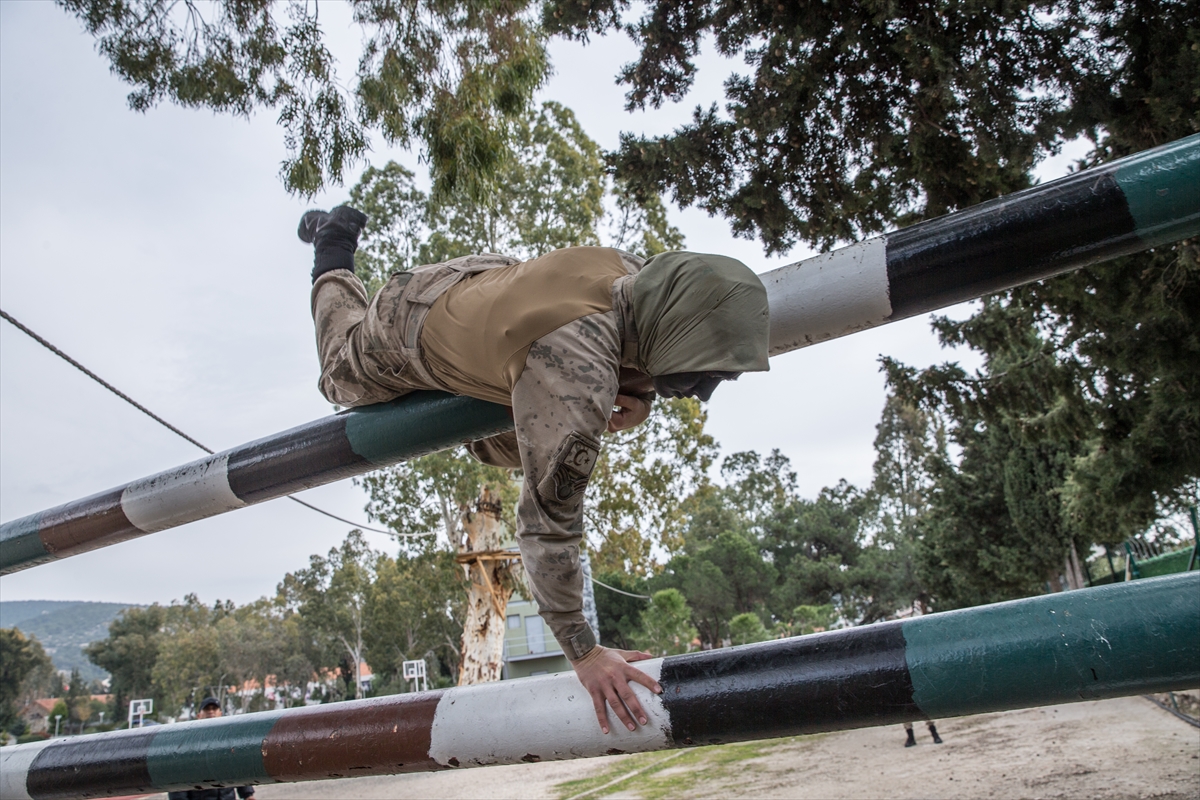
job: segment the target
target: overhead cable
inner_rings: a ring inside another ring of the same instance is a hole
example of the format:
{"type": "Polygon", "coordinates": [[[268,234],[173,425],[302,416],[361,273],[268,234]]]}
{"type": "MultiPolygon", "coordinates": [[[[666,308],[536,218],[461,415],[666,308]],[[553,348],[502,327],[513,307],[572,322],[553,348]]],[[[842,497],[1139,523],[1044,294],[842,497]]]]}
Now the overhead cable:
{"type": "MultiPolygon", "coordinates": [[[[154,413],[100,377],[44,338],[17,320],[11,315],[0,308],[0,316],[11,324],[47,349],[132,406],[185,440],[209,454],[216,454],[213,450],[154,413]]],[[[289,499],[311,510],[336,520],[364,530],[400,538],[416,538],[434,535],[434,533],[403,534],[393,531],[376,528],[350,521],[293,496],[289,495],[289,499]]]]}
{"type": "Polygon", "coordinates": [[[630,597],[640,599],[649,600],[653,599],[649,596],[629,592],[608,585],[592,577],[592,582],[601,586],[613,592],[630,597]]]}

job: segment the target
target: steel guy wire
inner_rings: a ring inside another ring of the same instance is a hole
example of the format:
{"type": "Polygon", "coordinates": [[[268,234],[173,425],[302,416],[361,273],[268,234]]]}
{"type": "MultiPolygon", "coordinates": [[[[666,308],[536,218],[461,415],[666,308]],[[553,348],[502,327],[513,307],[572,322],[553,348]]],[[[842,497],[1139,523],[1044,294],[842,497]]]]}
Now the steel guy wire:
{"type": "MultiPolygon", "coordinates": [[[[213,450],[157,415],[100,377],[44,338],[17,320],[10,314],[0,309],[0,316],[21,331],[50,351],[129,404],[182,438],[209,454],[216,454],[213,450]]],[[[350,521],[293,496],[288,494],[287,498],[314,511],[341,522],[365,530],[400,538],[417,538],[436,535],[432,532],[428,533],[406,534],[380,529],[350,521]]]]}

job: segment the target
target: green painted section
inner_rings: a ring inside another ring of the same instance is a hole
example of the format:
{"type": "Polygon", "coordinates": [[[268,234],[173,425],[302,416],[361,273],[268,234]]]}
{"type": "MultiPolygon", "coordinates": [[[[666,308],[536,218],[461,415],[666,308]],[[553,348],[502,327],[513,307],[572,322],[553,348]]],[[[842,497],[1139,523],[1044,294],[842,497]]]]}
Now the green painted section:
{"type": "Polygon", "coordinates": [[[1194,572],[1036,597],[994,605],[930,615],[903,622],[907,662],[912,681],[914,701],[931,719],[1108,697],[1200,687],[1200,572],[1194,572]]]}
{"type": "Polygon", "coordinates": [[[354,452],[376,465],[385,466],[513,429],[513,421],[508,407],[472,398],[439,392],[415,392],[392,402],[364,407],[346,413],[346,435],[354,452]]]}
{"type": "Polygon", "coordinates": [[[3,565],[4,574],[47,562],[54,559],[45,549],[39,535],[41,512],[3,524],[0,528],[0,565],[3,565]]]}
{"type": "Polygon", "coordinates": [[[1116,162],[1115,179],[1124,193],[1140,239],[1152,246],[1173,242],[1200,234],[1200,133],[1116,162]]]}
{"type": "Polygon", "coordinates": [[[1189,546],[1184,549],[1137,561],[1137,565],[1141,574],[1142,578],[1161,576],[1183,572],[1187,570],[1193,547],[1189,546]]]}
{"type": "Polygon", "coordinates": [[[160,790],[197,789],[205,782],[219,781],[221,785],[232,786],[274,782],[264,767],[262,750],[265,737],[284,712],[280,710],[190,722],[185,725],[165,726],[157,731],[149,746],[147,762],[152,785],[160,790]]]}

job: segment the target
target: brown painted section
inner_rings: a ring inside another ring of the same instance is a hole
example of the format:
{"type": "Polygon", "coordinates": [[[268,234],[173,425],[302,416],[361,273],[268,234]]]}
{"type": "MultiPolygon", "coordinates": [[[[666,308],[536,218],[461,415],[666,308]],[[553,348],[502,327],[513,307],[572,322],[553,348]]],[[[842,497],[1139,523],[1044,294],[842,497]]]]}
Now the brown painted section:
{"type": "Polygon", "coordinates": [[[277,781],[284,782],[428,771],[440,769],[429,755],[433,720],[442,692],[437,691],[310,707],[290,711],[280,717],[263,741],[263,762],[268,773],[277,781]]]}
{"type": "Polygon", "coordinates": [[[130,523],[121,506],[122,487],[97,494],[47,511],[40,521],[39,535],[46,550],[56,558],[62,558],[104,547],[141,536],[146,534],[130,523]]]}

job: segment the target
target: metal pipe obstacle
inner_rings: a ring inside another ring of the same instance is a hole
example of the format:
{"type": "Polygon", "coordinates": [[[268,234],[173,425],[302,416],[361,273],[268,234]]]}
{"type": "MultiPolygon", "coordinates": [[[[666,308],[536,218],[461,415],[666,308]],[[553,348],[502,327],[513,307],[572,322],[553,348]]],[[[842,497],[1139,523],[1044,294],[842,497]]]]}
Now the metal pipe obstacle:
{"type": "MultiPolygon", "coordinates": [[[[1200,235],[1200,134],[1111,163],[763,274],[770,301],[772,356],[1155,246],[1200,235]]],[[[505,407],[471,398],[421,392],[387,403],[342,413],[0,526],[0,574],[7,574],[401,462],[414,457],[511,429],[511,415],[505,407]]]]}
{"type": "Polygon", "coordinates": [[[105,797],[140,793],[402,773],[577,758],[790,736],[1196,687],[1200,679],[1200,573],[1192,572],[812,635],[652,660],[637,665],[660,681],[664,693],[656,696],[635,685],[650,722],[631,733],[619,725],[601,735],[589,697],[572,673],[75,737],[0,749],[0,795],[7,800],[105,797]]]}

